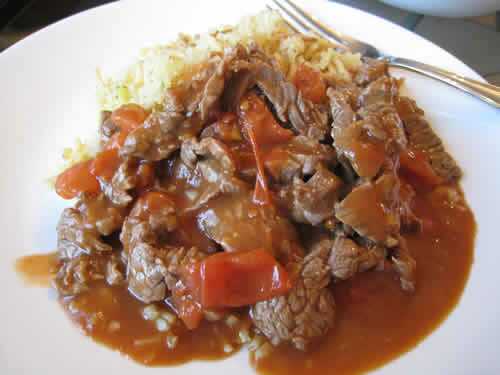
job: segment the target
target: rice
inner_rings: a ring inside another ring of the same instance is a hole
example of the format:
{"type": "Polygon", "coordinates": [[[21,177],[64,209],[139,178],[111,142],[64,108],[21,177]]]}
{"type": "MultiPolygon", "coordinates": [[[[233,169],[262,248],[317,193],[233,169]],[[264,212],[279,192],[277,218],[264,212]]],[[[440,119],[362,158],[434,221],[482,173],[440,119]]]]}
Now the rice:
{"type": "MultiPolygon", "coordinates": [[[[269,56],[274,58],[285,75],[290,79],[300,64],[306,64],[318,70],[328,81],[351,81],[361,64],[360,55],[347,52],[340,52],[326,40],[308,37],[295,33],[275,11],[266,10],[255,15],[243,18],[237,25],[220,27],[207,33],[193,36],[181,33],[173,43],[143,49],[140,53],[138,60],[122,72],[113,76],[104,76],[98,68],[97,73],[97,96],[100,110],[111,111],[124,104],[135,103],[149,109],[162,102],[165,90],[174,86],[183,75],[194,69],[215,54],[221,54],[227,49],[239,43],[245,45],[255,43],[269,56]]],[[[56,170],[60,172],[77,163],[93,158],[98,150],[97,138],[83,143],[79,138],[74,147],[65,149],[63,153],[63,164],[56,170]]],[[[48,179],[49,186],[53,187],[55,180],[55,177],[48,179]]]]}
{"type": "Polygon", "coordinates": [[[243,18],[236,26],[225,26],[204,34],[192,36],[181,33],[177,40],[170,44],[156,46],[142,50],[138,60],[122,73],[111,77],[106,77],[98,70],[98,99],[101,110],[112,110],[126,103],[137,103],[146,108],[151,108],[162,101],[165,89],[175,86],[176,79],[197,65],[202,63],[215,54],[220,54],[239,43],[245,45],[256,43],[266,54],[275,58],[283,72],[289,77],[293,75],[298,64],[306,64],[322,72],[326,79],[350,81],[361,63],[359,55],[345,52],[340,53],[330,44],[324,40],[298,35],[287,25],[277,12],[266,10],[252,16],[243,18]]]}

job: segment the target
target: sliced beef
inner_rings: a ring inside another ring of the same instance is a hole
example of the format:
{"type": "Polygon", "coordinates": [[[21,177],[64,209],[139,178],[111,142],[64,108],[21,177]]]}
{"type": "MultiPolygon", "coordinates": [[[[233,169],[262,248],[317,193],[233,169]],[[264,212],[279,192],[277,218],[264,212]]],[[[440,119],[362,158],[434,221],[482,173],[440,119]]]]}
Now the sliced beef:
{"type": "Polygon", "coordinates": [[[388,65],[386,61],[382,60],[374,59],[365,57],[362,64],[360,68],[357,72],[354,78],[354,82],[359,85],[365,85],[380,78],[388,73],[388,65]]]}
{"type": "Polygon", "coordinates": [[[330,88],[327,93],[330,99],[330,104],[332,115],[332,135],[334,142],[334,146],[340,156],[349,161],[357,175],[361,177],[372,178],[376,176],[382,168],[393,169],[397,166],[397,156],[400,150],[405,149],[407,142],[403,124],[393,104],[394,99],[398,93],[397,82],[384,76],[369,84],[362,92],[356,105],[352,104],[353,97],[346,95],[343,91],[330,88]],[[357,115],[353,110],[357,105],[361,106],[357,115]]]}
{"type": "Polygon", "coordinates": [[[284,145],[275,147],[266,157],[264,162],[266,169],[277,183],[282,184],[286,184],[291,182],[295,176],[300,178],[309,177],[315,173],[319,165],[322,164],[333,167],[336,163],[336,152],[329,146],[321,144],[314,140],[305,136],[295,136],[291,141],[284,145]]]}
{"type": "Polygon", "coordinates": [[[66,208],[63,212],[57,226],[58,239],[57,243],[59,258],[63,260],[75,258],[83,253],[88,254],[108,252],[112,250],[110,246],[101,240],[101,235],[96,226],[86,222],[83,213],[74,208],[66,208]]]}
{"type": "Polygon", "coordinates": [[[239,194],[223,195],[209,202],[206,208],[202,209],[198,215],[198,224],[207,236],[219,244],[227,251],[235,251],[259,249],[264,249],[275,252],[275,256],[281,259],[288,258],[295,249],[294,245],[297,241],[295,230],[291,223],[271,205],[257,205],[252,202],[252,192],[248,190],[239,194]]]}
{"type": "Polygon", "coordinates": [[[284,122],[289,122],[295,131],[301,134],[317,140],[322,140],[328,132],[328,114],[326,109],[322,106],[314,104],[302,96],[302,94],[291,82],[287,81],[283,74],[277,69],[269,64],[263,63],[255,65],[254,69],[256,84],[263,92],[273,106],[279,119],[284,122]]]}
{"type": "Polygon", "coordinates": [[[356,120],[356,115],[354,111],[348,96],[345,92],[330,87],[327,91],[327,95],[330,101],[330,107],[332,119],[332,129],[331,134],[334,139],[336,138],[337,134],[347,127],[356,120]]]}
{"type": "Polygon", "coordinates": [[[285,343],[290,343],[300,350],[306,350],[309,344],[325,335],[334,325],[335,305],[332,293],[328,287],[331,277],[331,271],[328,265],[328,259],[330,248],[317,245],[312,248],[310,254],[290,268],[296,268],[297,276],[294,286],[288,295],[273,298],[267,301],[259,302],[251,308],[251,317],[256,328],[269,339],[272,344],[276,346],[285,343]]]}
{"type": "Polygon", "coordinates": [[[117,253],[113,251],[112,247],[103,241],[102,236],[110,235],[120,229],[127,213],[125,209],[114,206],[103,194],[95,195],[82,194],[75,208],[67,208],[63,211],[57,227],[58,239],[58,255],[61,262],[54,284],[61,295],[75,295],[88,289],[91,282],[106,279],[109,284],[115,285],[123,281],[123,265],[117,253]]]}
{"type": "Polygon", "coordinates": [[[343,184],[342,180],[323,166],[319,165],[313,176],[306,183],[299,177],[294,178],[292,184],[288,185],[279,192],[282,204],[286,207],[295,221],[299,223],[305,223],[313,225],[317,225],[329,218],[334,217],[334,207],[340,193],[340,190],[343,184]]]}
{"type": "Polygon", "coordinates": [[[160,160],[168,158],[171,154],[179,148],[183,140],[198,135],[202,128],[211,118],[213,113],[220,109],[220,100],[225,84],[225,76],[232,61],[240,56],[242,52],[240,46],[225,52],[224,56],[214,56],[193,75],[180,80],[177,88],[167,90],[164,101],[164,110],[157,112],[153,112],[146,121],[144,125],[132,132],[127,138],[121,150],[121,154],[125,156],[132,156],[148,160],[160,160]]]}
{"type": "Polygon", "coordinates": [[[255,46],[251,46],[242,52],[244,47],[240,47],[239,57],[230,63],[229,68],[234,74],[235,79],[230,86],[230,92],[224,96],[225,107],[233,110],[238,103],[236,100],[240,98],[242,94],[256,84],[272,105],[279,119],[285,123],[290,123],[291,127],[298,133],[319,140],[323,139],[328,132],[328,117],[327,108],[321,105],[315,105],[304,97],[291,82],[287,80],[274,61],[270,59],[255,46]]]}
{"type": "Polygon", "coordinates": [[[146,303],[163,300],[167,295],[167,291],[171,290],[179,278],[182,266],[187,262],[202,257],[204,253],[195,248],[174,247],[168,245],[168,238],[178,225],[175,202],[162,193],[151,192],[139,199],[135,204],[129,216],[124,223],[120,238],[127,256],[127,280],[129,291],[137,298],[146,303]],[[163,194],[154,197],[150,194],[163,194]]]}
{"type": "Polygon", "coordinates": [[[356,187],[339,203],[335,206],[335,214],[337,219],[349,226],[360,235],[365,237],[374,242],[391,247],[395,246],[399,242],[397,240],[400,228],[399,207],[399,199],[398,195],[399,187],[399,180],[394,174],[384,174],[374,182],[367,181],[356,187]]]}
{"type": "Polygon", "coordinates": [[[188,211],[197,209],[220,194],[227,193],[236,193],[246,189],[248,185],[236,177],[236,164],[230,151],[223,143],[213,138],[205,138],[198,142],[196,139],[189,139],[182,144],[180,159],[175,167],[174,173],[176,178],[184,180],[188,189],[186,192],[189,203],[184,209],[188,211]]]}
{"type": "Polygon", "coordinates": [[[124,222],[120,236],[120,240],[123,245],[125,252],[128,253],[138,244],[143,243],[148,243],[154,245],[160,245],[165,238],[167,238],[169,233],[176,229],[178,225],[175,202],[165,194],[157,192],[149,192],[137,200],[130,214],[124,222]],[[160,195],[159,199],[155,199],[154,195],[160,195]]]}
{"type": "Polygon", "coordinates": [[[398,97],[400,81],[394,78],[387,76],[381,76],[381,77],[372,82],[364,89],[362,91],[358,99],[359,114],[363,117],[372,112],[376,112],[386,106],[392,106],[397,95],[398,97]]]}
{"type": "Polygon", "coordinates": [[[104,256],[96,255],[90,255],[82,253],[75,257],[63,261],[54,280],[54,285],[61,296],[70,296],[77,295],[89,289],[91,283],[97,281],[106,279],[106,266],[108,258],[104,256]]]}
{"type": "Polygon", "coordinates": [[[153,112],[146,120],[144,124],[132,132],[128,135],[123,146],[120,151],[121,155],[125,157],[135,157],[153,161],[165,159],[178,149],[182,142],[179,135],[183,130],[196,129],[199,127],[197,118],[186,119],[181,113],[175,112],[153,112]]]}
{"type": "Polygon", "coordinates": [[[452,157],[445,149],[441,140],[433,130],[427,121],[421,116],[405,120],[404,124],[410,147],[416,150],[424,152],[428,159],[435,173],[447,181],[451,181],[459,179],[462,175],[462,171],[456,162],[452,157]]]}
{"type": "Polygon", "coordinates": [[[328,261],[334,278],[341,280],[349,279],[359,272],[363,272],[372,268],[383,262],[386,256],[386,252],[383,247],[375,246],[369,248],[359,245],[351,239],[339,234],[334,241],[330,240],[325,240],[325,246],[331,246],[331,253],[328,261]]]}
{"type": "Polygon", "coordinates": [[[133,158],[126,158],[120,165],[110,181],[108,181],[102,178],[99,178],[101,189],[105,196],[115,205],[121,207],[125,207],[132,202],[133,198],[129,191],[136,187],[137,179],[137,170],[139,166],[138,161],[133,158]]]}
{"type": "Polygon", "coordinates": [[[334,140],[334,145],[338,153],[344,156],[350,163],[357,175],[361,177],[372,178],[377,175],[382,167],[386,162],[388,156],[386,152],[386,143],[388,136],[383,127],[382,123],[373,121],[357,121],[352,123],[347,127],[342,129],[342,131],[337,131],[334,140]]]}
{"type": "Polygon", "coordinates": [[[137,298],[145,303],[164,300],[167,296],[167,291],[172,291],[179,279],[182,267],[186,265],[190,262],[200,260],[206,255],[196,248],[187,249],[183,247],[157,247],[144,243],[138,243],[131,251],[128,259],[127,278],[129,291],[137,298]]]}
{"type": "Polygon", "coordinates": [[[228,81],[223,94],[222,101],[223,109],[230,112],[236,113],[241,100],[247,91],[256,84],[255,77],[252,71],[245,69],[233,73],[232,78],[228,81]]]}
{"type": "Polygon", "coordinates": [[[82,194],[75,207],[81,214],[82,221],[79,225],[86,228],[95,228],[99,235],[107,236],[121,229],[123,223],[128,212],[128,209],[116,206],[103,194],[96,195],[86,194],[82,194]]]}

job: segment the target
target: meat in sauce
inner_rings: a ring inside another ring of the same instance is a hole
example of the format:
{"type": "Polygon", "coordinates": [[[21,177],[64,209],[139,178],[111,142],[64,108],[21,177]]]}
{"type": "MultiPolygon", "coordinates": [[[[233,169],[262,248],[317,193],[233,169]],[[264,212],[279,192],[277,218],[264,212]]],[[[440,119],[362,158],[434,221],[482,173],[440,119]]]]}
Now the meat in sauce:
{"type": "MultiPolygon", "coordinates": [[[[306,65],[300,67],[291,81],[279,70],[278,64],[253,45],[237,47],[213,56],[178,85],[166,91],[162,105],[150,111],[131,103],[104,114],[100,133],[101,149],[93,160],[72,166],[58,177],[55,190],[63,199],[77,198],[75,206],[64,210],[57,227],[58,247],[50,268],[61,303],[70,316],[88,335],[146,365],[176,364],[195,359],[223,358],[249,343],[254,364],[260,372],[272,374],[355,373],[379,366],[409,349],[436,327],[457,302],[471,266],[475,224],[458,185],[460,170],[413,100],[398,95],[400,82],[389,76],[385,63],[366,59],[352,83],[327,83],[318,72],[306,65]]],[[[17,264],[22,273],[34,272],[37,260],[27,258],[17,264]]]]}

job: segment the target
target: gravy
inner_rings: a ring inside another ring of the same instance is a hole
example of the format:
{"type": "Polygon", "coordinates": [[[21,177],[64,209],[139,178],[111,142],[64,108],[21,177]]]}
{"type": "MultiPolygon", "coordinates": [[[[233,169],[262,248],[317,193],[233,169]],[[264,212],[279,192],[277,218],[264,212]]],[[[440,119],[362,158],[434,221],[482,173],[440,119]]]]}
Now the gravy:
{"type": "MultiPolygon", "coordinates": [[[[357,275],[351,280],[337,283],[332,286],[337,304],[336,324],[327,337],[309,353],[303,353],[285,346],[274,349],[271,355],[252,363],[259,373],[273,375],[295,374],[300,375],[323,373],[354,374],[370,370],[381,366],[413,348],[442,323],[458,302],[467,280],[472,265],[475,228],[474,216],[461,197],[457,204],[451,204],[439,194],[418,194],[415,213],[424,220],[424,229],[421,233],[405,236],[410,251],[417,262],[417,288],[414,294],[404,294],[394,273],[372,271],[357,275]]],[[[111,287],[101,281],[87,292],[72,298],[62,299],[60,303],[74,322],[88,335],[98,342],[124,353],[136,361],[149,366],[174,365],[197,359],[214,360],[229,356],[241,347],[240,332],[247,332],[250,325],[246,310],[236,314],[237,324],[231,327],[225,322],[205,322],[193,332],[177,325],[170,333],[158,332],[153,321],[143,320],[142,311],[145,305],[130,295],[125,287],[111,287]],[[166,342],[170,334],[178,337],[178,345],[173,349],[169,349],[166,342]]],[[[54,271],[56,262],[55,254],[22,257],[16,264],[16,268],[30,284],[47,285],[54,271]]]]}

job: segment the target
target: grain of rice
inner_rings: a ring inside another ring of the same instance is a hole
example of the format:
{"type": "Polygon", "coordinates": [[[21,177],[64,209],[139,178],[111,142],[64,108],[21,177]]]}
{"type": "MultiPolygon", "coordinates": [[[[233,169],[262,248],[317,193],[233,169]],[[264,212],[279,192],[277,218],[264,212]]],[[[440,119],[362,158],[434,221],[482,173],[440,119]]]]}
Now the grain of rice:
{"type": "Polygon", "coordinates": [[[251,342],[251,340],[252,340],[248,330],[246,329],[241,329],[238,334],[239,340],[241,344],[245,344],[251,342]]]}
{"type": "Polygon", "coordinates": [[[110,322],[108,326],[108,330],[111,332],[118,332],[116,331],[120,330],[121,326],[120,322],[114,320],[110,322]]]}
{"type": "Polygon", "coordinates": [[[170,325],[168,324],[166,320],[159,318],[157,319],[156,319],[155,323],[157,330],[161,332],[165,332],[169,330],[170,329],[170,325]]]}
{"type": "Polygon", "coordinates": [[[158,318],[159,314],[159,313],[156,306],[154,305],[149,305],[145,307],[142,312],[143,318],[146,320],[155,320],[158,318]]]}
{"type": "Polygon", "coordinates": [[[254,357],[256,361],[258,361],[266,357],[267,356],[272,352],[273,348],[271,344],[267,342],[266,342],[260,346],[255,352],[254,357]]]}
{"type": "Polygon", "coordinates": [[[166,344],[168,349],[173,349],[177,346],[178,342],[178,336],[170,335],[169,334],[166,338],[166,344]]]}
{"type": "Polygon", "coordinates": [[[226,323],[229,327],[234,328],[239,322],[239,318],[237,316],[230,314],[226,319],[226,323]]]}
{"type": "Polygon", "coordinates": [[[209,310],[205,310],[204,312],[204,316],[206,320],[211,321],[218,321],[222,319],[224,315],[218,312],[209,310]]]}
{"type": "Polygon", "coordinates": [[[164,312],[161,314],[161,318],[163,318],[169,325],[173,325],[176,321],[177,319],[175,315],[169,312],[164,312]]]}
{"type": "Polygon", "coordinates": [[[155,344],[161,341],[161,336],[159,335],[155,335],[157,336],[148,337],[140,339],[137,339],[133,341],[134,346],[140,347],[143,346],[155,344]]]}
{"type": "Polygon", "coordinates": [[[266,342],[264,337],[260,335],[256,335],[251,341],[248,346],[248,349],[251,351],[255,351],[266,342]]]}
{"type": "Polygon", "coordinates": [[[223,347],[224,354],[225,353],[230,353],[234,351],[234,349],[233,345],[229,344],[230,343],[225,343],[223,347]]]}

